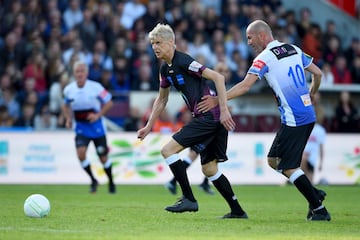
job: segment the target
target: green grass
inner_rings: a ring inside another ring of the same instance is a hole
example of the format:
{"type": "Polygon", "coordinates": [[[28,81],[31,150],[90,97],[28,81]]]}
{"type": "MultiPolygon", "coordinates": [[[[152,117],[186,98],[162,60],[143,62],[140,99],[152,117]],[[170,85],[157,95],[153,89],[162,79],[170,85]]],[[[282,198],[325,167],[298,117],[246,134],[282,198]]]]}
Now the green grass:
{"type": "Polygon", "coordinates": [[[329,194],[324,203],[330,212],[333,220],[329,222],[311,222],[305,220],[307,209],[306,202],[293,186],[233,186],[235,191],[243,207],[249,215],[249,220],[237,219],[221,219],[217,218],[229,211],[225,202],[217,192],[213,197],[199,191],[194,185],[194,192],[199,203],[199,212],[193,213],[172,214],[163,210],[165,206],[173,203],[177,199],[161,186],[118,185],[118,193],[114,195],[109,195],[105,186],[100,186],[98,193],[92,195],[87,192],[89,186],[79,185],[0,185],[0,240],[8,240],[77,239],[113,239],[172,239],[225,239],[315,239],[319,240],[340,239],[360,239],[360,191],[359,186],[327,186],[322,188],[329,194]],[[39,219],[26,217],[23,212],[23,202],[31,193],[41,193],[47,196],[51,203],[51,212],[48,217],[39,219]]]}

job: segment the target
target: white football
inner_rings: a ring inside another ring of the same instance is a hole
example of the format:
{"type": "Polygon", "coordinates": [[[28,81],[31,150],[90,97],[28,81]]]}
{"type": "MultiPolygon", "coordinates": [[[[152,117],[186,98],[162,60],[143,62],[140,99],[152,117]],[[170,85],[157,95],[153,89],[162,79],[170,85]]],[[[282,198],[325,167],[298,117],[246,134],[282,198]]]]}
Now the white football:
{"type": "Polygon", "coordinates": [[[41,218],[49,215],[50,211],[50,203],[49,201],[44,195],[40,194],[32,194],[25,200],[24,205],[24,212],[27,217],[41,218]]]}

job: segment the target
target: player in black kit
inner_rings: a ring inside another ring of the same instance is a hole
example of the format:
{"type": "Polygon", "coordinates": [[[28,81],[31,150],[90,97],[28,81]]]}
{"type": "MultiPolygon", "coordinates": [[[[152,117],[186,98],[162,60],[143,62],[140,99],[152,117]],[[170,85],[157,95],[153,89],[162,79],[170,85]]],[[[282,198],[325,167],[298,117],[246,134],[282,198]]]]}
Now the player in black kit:
{"type": "Polygon", "coordinates": [[[168,24],[159,24],[149,33],[149,37],[152,47],[157,58],[164,60],[164,64],[160,67],[160,86],[158,95],[153,105],[151,114],[147,123],[144,127],[138,130],[138,138],[142,140],[149,134],[155,121],[166,106],[171,86],[175,87],[181,94],[188,108],[192,112],[193,119],[180,130],[174,134],[169,142],[161,149],[161,153],[179,184],[183,194],[182,198],[173,205],[166,207],[165,210],[179,213],[188,211],[193,212],[198,211],[198,204],[194,196],[190,186],[185,166],[178,153],[187,147],[191,147],[200,153],[202,169],[202,171],[208,178],[228,203],[231,211],[223,216],[223,218],[249,218],[241,207],[233,191],[230,183],[226,177],[222,174],[218,168],[218,162],[223,162],[227,160],[226,152],[227,148],[228,131],[235,129],[235,124],[228,109],[227,104],[224,76],[208,68],[197,62],[190,56],[176,50],[175,37],[173,30],[168,24]],[[198,103],[204,95],[216,95],[206,83],[206,79],[210,80],[214,82],[219,100],[219,105],[208,112],[202,113],[196,110],[198,103]]]}

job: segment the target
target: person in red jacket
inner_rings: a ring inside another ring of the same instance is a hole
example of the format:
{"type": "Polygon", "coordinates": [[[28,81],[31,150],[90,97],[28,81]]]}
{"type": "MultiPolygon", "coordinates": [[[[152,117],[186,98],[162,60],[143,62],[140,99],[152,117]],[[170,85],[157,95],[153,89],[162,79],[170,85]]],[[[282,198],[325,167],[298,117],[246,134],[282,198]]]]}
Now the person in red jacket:
{"type": "Polygon", "coordinates": [[[336,57],[335,62],[332,68],[332,72],[334,76],[334,83],[337,84],[352,84],[352,80],[351,73],[347,67],[347,65],[346,58],[342,55],[340,55],[336,57]]]}

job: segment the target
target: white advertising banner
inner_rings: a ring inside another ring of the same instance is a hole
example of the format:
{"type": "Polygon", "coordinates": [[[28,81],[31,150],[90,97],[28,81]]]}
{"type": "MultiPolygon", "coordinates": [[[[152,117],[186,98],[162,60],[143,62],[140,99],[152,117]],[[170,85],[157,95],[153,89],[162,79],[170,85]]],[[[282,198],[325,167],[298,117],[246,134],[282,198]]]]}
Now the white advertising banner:
{"type": "MultiPolygon", "coordinates": [[[[40,184],[89,184],[89,178],[82,169],[76,155],[74,139],[74,133],[67,131],[63,132],[0,132],[0,184],[10,183],[15,184],[19,183],[40,184]]],[[[163,184],[171,179],[172,175],[160,153],[160,149],[169,139],[171,135],[163,135],[151,134],[142,142],[137,139],[136,133],[108,133],[109,155],[113,162],[113,171],[115,182],[119,184],[163,184]]],[[[230,133],[228,144],[228,161],[219,165],[221,170],[233,184],[286,184],[286,178],[272,169],[267,165],[266,156],[275,134],[271,133],[230,133]]],[[[353,134],[328,134],[325,146],[325,157],[322,171],[315,174],[315,181],[322,181],[331,184],[352,184],[359,183],[360,169],[360,136],[353,134]]],[[[87,156],[91,162],[93,171],[101,183],[105,183],[107,178],[97,157],[94,147],[91,143],[87,156]]],[[[189,178],[192,183],[200,183],[203,179],[199,159],[188,170],[189,178]]],[[[184,150],[180,155],[185,156],[189,150],[184,150]]]]}

